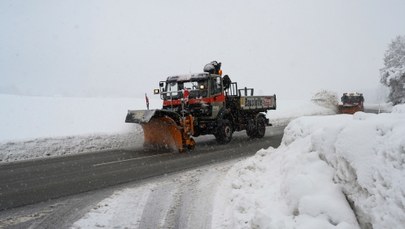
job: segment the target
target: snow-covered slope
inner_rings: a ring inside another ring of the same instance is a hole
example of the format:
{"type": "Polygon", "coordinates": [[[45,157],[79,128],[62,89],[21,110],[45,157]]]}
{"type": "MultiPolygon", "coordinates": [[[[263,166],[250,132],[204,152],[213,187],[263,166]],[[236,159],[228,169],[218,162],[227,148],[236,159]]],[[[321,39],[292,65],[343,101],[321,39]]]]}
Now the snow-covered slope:
{"type": "MultiPolygon", "coordinates": [[[[128,109],[145,109],[145,100],[129,98],[77,98],[55,97],[38,97],[7,95],[0,95],[0,103],[2,107],[0,111],[0,162],[6,162],[19,160],[72,154],[111,149],[128,148],[143,145],[143,134],[140,126],[128,124],[124,122],[128,109]]],[[[158,98],[150,98],[151,108],[161,107],[161,102],[158,98]]]]}
{"type": "Polygon", "coordinates": [[[277,149],[260,150],[255,156],[234,166],[227,175],[226,181],[222,184],[215,201],[213,228],[359,228],[359,224],[363,228],[397,228],[405,225],[405,139],[405,105],[394,107],[392,113],[375,115],[359,112],[354,115],[341,115],[318,117],[304,117],[294,120],[287,126],[281,146],[277,149]]]}
{"type": "MultiPolygon", "coordinates": [[[[120,133],[128,131],[129,127],[124,121],[128,109],[146,109],[145,103],[145,99],[123,98],[87,98],[53,97],[40,97],[7,95],[0,95],[0,102],[1,106],[0,113],[0,142],[32,139],[36,138],[59,137],[90,134],[111,134],[120,133]]],[[[151,107],[160,107],[161,103],[158,99],[151,99],[151,107]]]]}

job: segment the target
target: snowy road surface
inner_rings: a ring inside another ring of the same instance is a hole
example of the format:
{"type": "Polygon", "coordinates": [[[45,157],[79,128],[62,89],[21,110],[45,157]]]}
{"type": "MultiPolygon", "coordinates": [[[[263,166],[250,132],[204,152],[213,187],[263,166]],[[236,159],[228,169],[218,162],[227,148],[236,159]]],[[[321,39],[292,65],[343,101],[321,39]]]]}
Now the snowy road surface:
{"type": "Polygon", "coordinates": [[[34,205],[4,211],[0,213],[0,228],[99,228],[211,228],[211,221],[212,203],[218,184],[222,182],[227,172],[234,164],[244,159],[242,158],[200,167],[196,169],[165,175],[161,177],[148,179],[138,182],[130,183],[112,188],[108,188],[76,195],[68,198],[62,198],[34,205]]]}
{"type": "Polygon", "coordinates": [[[260,139],[249,139],[245,133],[235,133],[234,141],[226,145],[219,145],[212,136],[197,138],[198,147],[190,153],[179,154],[178,152],[149,150],[145,150],[140,147],[132,149],[111,150],[60,157],[54,157],[46,159],[0,164],[0,191],[0,209],[6,209],[73,194],[127,182],[132,181],[199,166],[206,164],[254,154],[257,150],[271,146],[276,147],[280,144],[284,127],[269,127],[264,138],[260,139]]]}

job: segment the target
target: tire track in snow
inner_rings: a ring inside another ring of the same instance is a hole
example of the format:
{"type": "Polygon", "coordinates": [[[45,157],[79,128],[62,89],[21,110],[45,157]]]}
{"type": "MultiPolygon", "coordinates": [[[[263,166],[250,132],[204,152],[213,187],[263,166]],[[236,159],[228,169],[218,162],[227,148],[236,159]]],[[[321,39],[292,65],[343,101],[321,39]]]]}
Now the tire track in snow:
{"type": "Polygon", "coordinates": [[[232,160],[234,161],[222,163],[218,165],[213,165],[207,166],[194,170],[172,175],[168,177],[162,178],[166,181],[155,183],[155,187],[149,197],[144,208],[139,226],[141,228],[211,228],[213,198],[220,180],[237,160],[232,160]]]}

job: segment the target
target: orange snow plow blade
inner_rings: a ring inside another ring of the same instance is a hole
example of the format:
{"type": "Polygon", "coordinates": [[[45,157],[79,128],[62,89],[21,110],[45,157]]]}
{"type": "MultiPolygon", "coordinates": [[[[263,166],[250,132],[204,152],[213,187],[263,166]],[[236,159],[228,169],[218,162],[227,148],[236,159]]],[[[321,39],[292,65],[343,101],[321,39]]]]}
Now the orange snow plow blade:
{"type": "Polygon", "coordinates": [[[160,146],[173,149],[182,149],[182,136],[178,126],[176,124],[171,118],[165,117],[161,117],[157,118],[153,118],[147,123],[141,124],[143,128],[144,134],[144,140],[146,145],[160,146]]]}
{"type": "Polygon", "coordinates": [[[128,123],[137,123],[141,125],[143,129],[144,133],[144,142],[145,146],[152,146],[162,148],[168,148],[176,150],[183,152],[186,147],[190,149],[194,148],[195,142],[190,136],[192,132],[189,131],[189,127],[183,125],[191,122],[185,120],[189,118],[182,118],[177,114],[173,112],[160,110],[139,110],[135,111],[128,111],[128,113],[125,121],[128,123]]]}

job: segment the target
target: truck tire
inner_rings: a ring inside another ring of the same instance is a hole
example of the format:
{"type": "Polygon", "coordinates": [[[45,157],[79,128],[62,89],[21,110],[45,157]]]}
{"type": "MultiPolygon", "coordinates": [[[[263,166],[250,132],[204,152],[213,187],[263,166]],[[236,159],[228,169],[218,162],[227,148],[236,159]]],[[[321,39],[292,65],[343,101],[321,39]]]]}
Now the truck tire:
{"type": "Polygon", "coordinates": [[[259,138],[263,138],[265,134],[266,130],[266,121],[265,117],[264,117],[261,115],[257,117],[256,124],[256,137],[259,138]]]}
{"type": "Polygon", "coordinates": [[[222,124],[218,128],[216,134],[214,134],[218,143],[223,144],[229,143],[232,140],[233,130],[232,126],[229,120],[224,120],[222,124]]]}
{"type": "Polygon", "coordinates": [[[266,130],[266,118],[261,115],[259,116],[257,116],[254,121],[254,125],[251,126],[246,129],[246,134],[251,138],[260,138],[264,137],[266,130]]]}
{"type": "Polygon", "coordinates": [[[249,138],[255,138],[256,134],[256,125],[254,124],[250,124],[246,130],[246,133],[249,138]]]}

